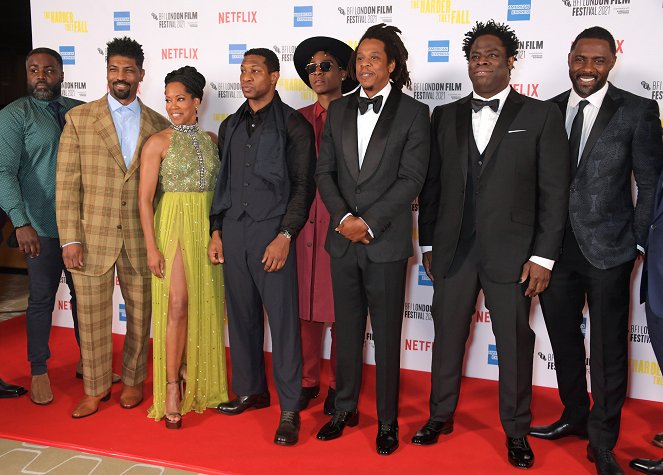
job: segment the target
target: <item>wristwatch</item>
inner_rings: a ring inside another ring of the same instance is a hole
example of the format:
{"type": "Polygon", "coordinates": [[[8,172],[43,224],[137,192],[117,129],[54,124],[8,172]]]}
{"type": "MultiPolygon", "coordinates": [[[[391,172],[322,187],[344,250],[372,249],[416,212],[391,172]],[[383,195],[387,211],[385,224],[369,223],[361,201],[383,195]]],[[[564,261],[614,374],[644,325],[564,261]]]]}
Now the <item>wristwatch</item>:
{"type": "Polygon", "coordinates": [[[292,237],[292,235],[288,230],[284,229],[280,231],[279,234],[283,235],[286,239],[290,240],[292,237]]]}

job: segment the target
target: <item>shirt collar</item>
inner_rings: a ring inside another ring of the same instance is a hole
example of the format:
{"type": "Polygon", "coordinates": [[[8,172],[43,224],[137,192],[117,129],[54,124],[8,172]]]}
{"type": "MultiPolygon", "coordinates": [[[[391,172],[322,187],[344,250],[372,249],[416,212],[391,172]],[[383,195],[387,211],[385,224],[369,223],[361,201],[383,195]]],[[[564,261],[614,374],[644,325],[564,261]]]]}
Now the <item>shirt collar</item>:
{"type": "Polygon", "coordinates": [[[313,111],[316,118],[326,112],[326,109],[323,107],[321,105],[317,100],[314,105],[313,111]]]}
{"type": "Polygon", "coordinates": [[[59,96],[55,99],[50,101],[37,99],[31,95],[29,95],[30,100],[35,104],[43,108],[46,108],[52,102],[56,102],[63,106],[64,105],[63,103],[62,96],[59,96]]]}
{"type": "Polygon", "coordinates": [[[568,102],[568,106],[574,108],[578,106],[579,102],[583,100],[587,100],[590,104],[598,109],[600,109],[601,106],[609,87],[609,84],[606,80],[606,84],[600,89],[594,93],[589,96],[585,98],[580,97],[572,87],[570,94],[568,102]]]}
{"type": "Polygon", "coordinates": [[[498,108],[497,113],[499,113],[503,107],[506,100],[511,90],[510,84],[505,89],[491,97],[485,98],[479,95],[474,91],[472,97],[477,99],[484,100],[488,100],[497,99],[499,100],[499,104],[498,108]]]}
{"type": "MultiPolygon", "coordinates": [[[[388,97],[392,88],[390,80],[384,88],[377,93],[372,97],[375,97],[381,94],[383,97],[383,104],[385,104],[388,97]]],[[[361,89],[360,87],[360,97],[364,97],[368,98],[368,96],[362,87],[361,89]]]]}
{"type": "MultiPolygon", "coordinates": [[[[108,102],[111,112],[114,112],[125,105],[117,101],[110,93],[107,94],[108,102]]],[[[130,104],[126,106],[130,111],[136,114],[140,112],[140,104],[137,97],[130,104]]]]}

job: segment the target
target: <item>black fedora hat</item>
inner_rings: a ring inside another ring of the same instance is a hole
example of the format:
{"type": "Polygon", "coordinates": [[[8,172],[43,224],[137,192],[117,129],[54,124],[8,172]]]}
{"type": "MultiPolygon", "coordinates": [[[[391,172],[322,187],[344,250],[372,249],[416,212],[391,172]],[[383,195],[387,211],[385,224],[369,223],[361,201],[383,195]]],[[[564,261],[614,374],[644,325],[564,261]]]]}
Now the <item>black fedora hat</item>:
{"type": "MultiPolygon", "coordinates": [[[[309,75],[305,69],[311,58],[318,51],[327,51],[340,61],[339,66],[347,71],[347,66],[353,53],[353,49],[345,43],[334,38],[321,36],[317,36],[306,39],[296,47],[293,58],[294,64],[298,74],[305,84],[310,87],[309,75]]],[[[342,84],[342,93],[345,94],[353,90],[358,86],[358,82],[353,80],[348,75],[342,84]]]]}

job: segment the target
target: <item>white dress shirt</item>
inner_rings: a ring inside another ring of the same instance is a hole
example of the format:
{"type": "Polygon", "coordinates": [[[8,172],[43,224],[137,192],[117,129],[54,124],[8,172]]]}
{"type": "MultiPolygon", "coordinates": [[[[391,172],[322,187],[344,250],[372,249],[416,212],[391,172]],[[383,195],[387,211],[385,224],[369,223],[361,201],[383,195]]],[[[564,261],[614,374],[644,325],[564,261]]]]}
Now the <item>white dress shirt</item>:
{"type": "Polygon", "coordinates": [[[587,100],[588,102],[583,111],[583,122],[578,159],[579,162],[589,135],[597,117],[599,111],[608,89],[608,82],[602,88],[586,98],[580,97],[572,88],[569,96],[565,118],[565,124],[568,137],[571,131],[572,125],[578,110],[579,103],[583,100],[587,100]]]}
{"type": "MultiPolygon", "coordinates": [[[[473,91],[473,98],[490,101],[488,100],[498,99],[499,103],[497,113],[488,107],[484,107],[477,112],[472,111],[472,126],[475,142],[480,153],[483,153],[489,142],[502,109],[507,97],[511,91],[511,87],[507,86],[504,90],[489,98],[484,98],[473,91]]],[[[549,259],[538,256],[531,256],[529,260],[551,271],[554,265],[554,260],[549,259]]],[[[432,251],[433,246],[420,246],[421,253],[432,251]]]]}
{"type": "Polygon", "coordinates": [[[137,146],[140,127],[140,118],[141,108],[137,98],[126,106],[117,101],[111,94],[107,94],[108,102],[120,145],[126,167],[129,168],[137,146]]]}
{"type": "MultiPolygon", "coordinates": [[[[359,169],[361,169],[366,151],[375,127],[380,116],[384,109],[388,97],[392,88],[389,81],[386,86],[372,97],[383,96],[380,111],[376,113],[372,106],[363,114],[357,111],[357,138],[359,165],[359,169]]],[[[368,94],[360,87],[359,97],[368,98],[368,94]]],[[[340,220],[339,225],[349,216],[352,214],[348,213],[340,220]]],[[[368,224],[364,222],[368,228],[369,233],[373,238],[374,235],[368,224]]]]}

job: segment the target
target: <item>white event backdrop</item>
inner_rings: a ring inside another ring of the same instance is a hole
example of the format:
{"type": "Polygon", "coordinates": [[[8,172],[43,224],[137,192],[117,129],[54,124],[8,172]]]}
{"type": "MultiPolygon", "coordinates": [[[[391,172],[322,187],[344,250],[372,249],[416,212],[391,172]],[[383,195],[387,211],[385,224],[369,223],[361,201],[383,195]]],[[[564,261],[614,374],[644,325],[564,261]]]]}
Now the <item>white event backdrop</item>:
{"type": "MultiPolygon", "coordinates": [[[[618,60],[610,80],[622,89],[663,102],[663,53],[654,46],[662,43],[663,5],[661,0],[395,0],[344,0],[335,2],[320,0],[276,1],[260,0],[134,1],[94,2],[78,0],[31,0],[33,46],[47,46],[61,52],[65,62],[64,95],[88,101],[101,97],[107,90],[105,75],[105,45],[114,37],[128,35],[142,44],[145,52],[145,79],[140,88],[140,96],[147,105],[164,114],[163,79],[169,71],[187,64],[197,67],[208,79],[200,117],[203,128],[216,131],[221,121],[237,109],[244,100],[239,86],[239,64],[246,48],[266,47],[276,52],[281,61],[281,78],[277,88],[285,102],[299,109],[316,99],[296,74],[292,60],[295,47],[309,36],[324,35],[336,37],[354,47],[366,28],[380,21],[400,27],[408,51],[413,89],[407,92],[432,107],[458,99],[472,91],[461,46],[463,37],[476,21],[492,19],[512,25],[521,42],[511,86],[523,94],[545,100],[569,88],[566,58],[572,40],[582,29],[599,24],[610,30],[618,42],[618,60]]],[[[421,257],[415,245],[415,256],[410,260],[400,361],[403,368],[430,371],[430,358],[434,334],[430,311],[432,288],[421,267],[421,257]]],[[[630,397],[663,401],[663,378],[649,343],[644,308],[638,301],[641,264],[637,262],[632,281],[632,312],[629,330],[630,348],[630,397]]],[[[489,313],[480,299],[473,322],[464,371],[467,376],[497,380],[498,365],[489,313]]],[[[537,335],[534,359],[534,384],[555,387],[554,358],[538,303],[535,299],[530,322],[537,335]]],[[[54,313],[55,325],[72,326],[66,285],[60,287],[54,313]]],[[[113,332],[125,332],[125,311],[120,289],[115,286],[113,332]]],[[[366,334],[365,362],[375,363],[370,325],[366,334]]],[[[585,313],[586,347],[592,333],[585,313]]],[[[416,225],[417,204],[413,202],[413,219],[416,225]]],[[[325,353],[329,356],[329,337],[327,333],[325,353]]],[[[267,331],[266,350],[272,348],[267,331]]]]}

